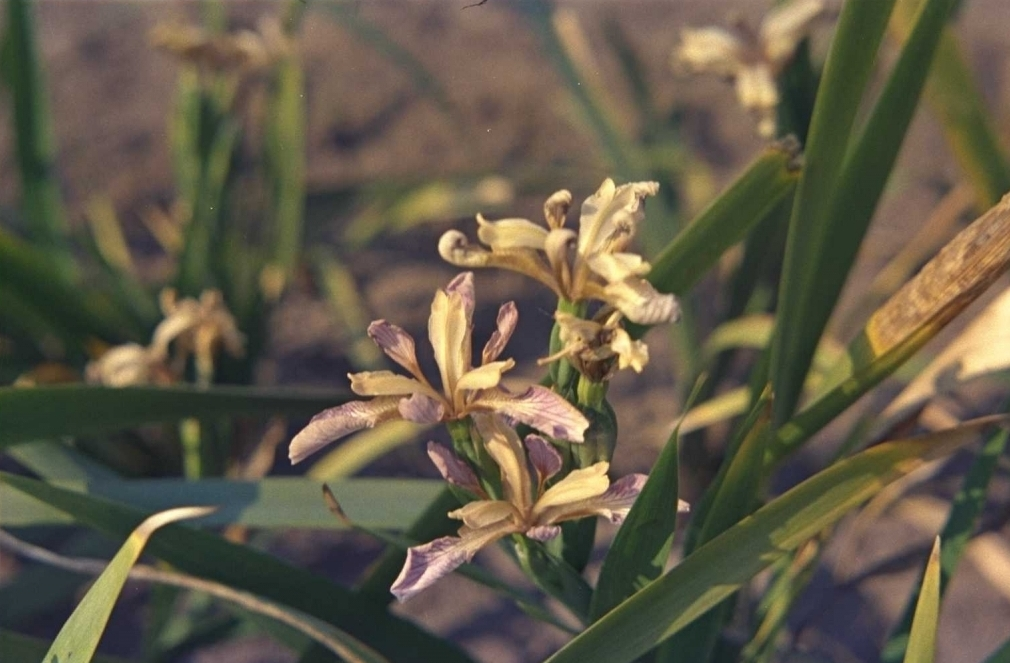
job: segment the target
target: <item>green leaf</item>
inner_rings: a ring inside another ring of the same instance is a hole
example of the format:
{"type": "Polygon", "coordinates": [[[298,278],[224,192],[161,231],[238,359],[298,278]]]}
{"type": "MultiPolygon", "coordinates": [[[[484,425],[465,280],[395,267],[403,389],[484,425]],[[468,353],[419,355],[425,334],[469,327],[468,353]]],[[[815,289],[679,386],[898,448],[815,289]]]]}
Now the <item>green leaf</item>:
{"type": "Polygon", "coordinates": [[[1010,639],[1008,639],[994,651],[985,659],[984,663],[1010,663],[1010,639]]]}
{"type": "Polygon", "coordinates": [[[119,551],[93,585],[65,623],[43,659],[55,663],[67,663],[78,660],[87,661],[94,655],[111,613],[131,569],[138,559],[150,536],[158,529],[170,523],[207,514],[211,510],[204,507],[183,507],[154,514],[143,521],[132,533],[119,551]]]}
{"type": "MultiPolygon", "coordinates": [[[[760,502],[759,491],[762,481],[763,458],[771,435],[769,424],[771,400],[766,393],[755,406],[750,415],[738,428],[738,440],[731,444],[724,467],[710,489],[715,493],[693,524],[699,531],[693,541],[691,550],[696,550],[753,512],[760,502]]],[[[702,661],[709,660],[718,641],[719,633],[732,612],[733,602],[728,598],[662,645],[657,656],[657,661],[667,662],[680,661],[702,661]]]]}
{"type": "Polygon", "coordinates": [[[16,140],[16,156],[22,191],[22,205],[33,239],[47,255],[47,260],[61,278],[74,279],[76,267],[69,241],[68,226],[55,170],[56,150],[52,119],[46,94],[44,77],[36,46],[33,22],[34,4],[28,0],[10,0],[7,4],[7,19],[3,42],[2,78],[13,96],[13,134],[16,140]]]}
{"type": "MultiPolygon", "coordinates": [[[[45,660],[46,653],[51,643],[45,640],[20,634],[7,630],[0,629],[0,650],[3,654],[4,663],[38,663],[45,660]]],[[[97,654],[91,659],[91,663],[128,663],[128,659],[97,654]]]]}
{"type": "MultiPolygon", "coordinates": [[[[255,481],[163,479],[64,481],[51,482],[62,488],[151,511],[156,511],[191,503],[215,505],[219,509],[195,523],[204,527],[217,527],[234,524],[265,529],[278,528],[342,529],[343,525],[331,515],[319,497],[319,481],[295,477],[272,477],[255,481]]],[[[443,485],[441,480],[362,478],[341,480],[333,484],[334,491],[355,521],[370,528],[404,530],[418,517],[425,506],[439,494],[443,485]]],[[[7,527],[65,524],[66,517],[47,506],[19,510],[12,508],[0,512],[0,525],[7,527]]],[[[10,487],[0,486],[0,495],[14,504],[27,499],[10,487]]]]}
{"type": "Polygon", "coordinates": [[[940,604],[940,538],[937,537],[928,561],[921,586],[904,661],[906,663],[934,663],[940,604]]]}
{"type": "MultiPolygon", "coordinates": [[[[146,547],[149,553],[175,567],[181,572],[215,581],[289,607],[325,621],[367,644],[392,660],[436,660],[461,663],[470,660],[453,646],[388,613],[383,609],[361,601],[352,592],[316,574],[292,567],[275,558],[247,547],[230,543],[212,534],[178,526],[169,525],[154,536],[146,547]]],[[[111,501],[67,490],[27,478],[0,472],[0,481],[71,515],[79,522],[114,536],[125,536],[145,517],[145,513],[111,501]]]]}
{"type": "Polygon", "coordinates": [[[646,483],[613,541],[604,560],[591,602],[589,616],[592,623],[659,576],[665,568],[677,523],[679,499],[679,426],[671,434],[661,454],[653,465],[646,483]]]}
{"type": "MultiPolygon", "coordinates": [[[[809,363],[821,333],[821,326],[811,324],[811,309],[820,303],[812,287],[817,281],[822,259],[833,249],[826,241],[831,228],[830,206],[849,145],[849,136],[894,0],[863,2],[849,0],[843,7],[817,96],[804,156],[804,166],[797,190],[790,223],[779,295],[778,321],[772,347],[770,373],[775,395],[773,422],[780,426],[793,412],[801,392],[809,363]]],[[[833,298],[827,305],[834,306],[833,298]]]]}
{"type": "Polygon", "coordinates": [[[791,194],[799,176],[795,143],[785,142],[767,148],[728,189],[723,192],[662,250],[652,262],[652,268],[646,277],[658,290],[682,295],[715,264],[727,249],[745,238],[748,232],[775,208],[777,204],[791,194]]]}
{"type": "Polygon", "coordinates": [[[217,387],[202,389],[181,386],[160,388],[146,387],[114,388],[85,385],[61,385],[45,387],[27,388],[0,387],[0,449],[11,444],[66,435],[86,435],[116,431],[147,423],[179,421],[186,418],[216,417],[242,415],[311,414],[347,400],[347,395],[340,392],[312,393],[289,390],[271,390],[247,387],[217,387]]]}
{"type": "MultiPolygon", "coordinates": [[[[939,117],[947,141],[974,191],[978,208],[983,209],[995,204],[1010,188],[1010,164],[997,136],[992,119],[987,111],[980,89],[975,83],[958,39],[952,28],[947,28],[941,37],[936,56],[929,71],[929,78],[926,89],[926,101],[939,117]]],[[[890,27],[894,33],[902,37],[909,32],[919,0],[901,0],[897,5],[890,27]]]]}
{"type": "MultiPolygon", "coordinates": [[[[989,438],[984,444],[977,458],[965,476],[962,486],[953,499],[953,505],[940,536],[944,543],[940,557],[940,596],[942,597],[972,535],[985,505],[988,489],[999,460],[1005,450],[1009,436],[1006,431],[1000,431],[989,438]]],[[[882,650],[881,663],[897,663],[902,657],[909,643],[909,633],[912,626],[914,609],[918,601],[919,589],[911,595],[897,626],[882,650]]]]}
{"type": "Polygon", "coordinates": [[[935,434],[880,445],[836,464],[795,487],[695,551],[672,570],[620,605],[569,643],[549,659],[550,663],[624,663],[635,659],[676,633],[737,590],[759,572],[796,548],[899,477],[974,440],[980,431],[995,423],[1006,423],[1007,417],[991,417],[935,434]]]}

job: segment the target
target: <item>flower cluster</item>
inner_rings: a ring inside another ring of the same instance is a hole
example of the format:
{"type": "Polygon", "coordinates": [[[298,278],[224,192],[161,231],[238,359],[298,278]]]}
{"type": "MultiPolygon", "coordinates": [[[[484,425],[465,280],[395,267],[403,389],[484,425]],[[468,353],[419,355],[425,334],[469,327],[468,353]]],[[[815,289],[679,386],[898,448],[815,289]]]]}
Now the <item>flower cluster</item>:
{"type": "Polygon", "coordinates": [[[682,65],[693,71],[711,73],[734,80],[738,101],[746,109],[759,117],[758,131],[761,136],[767,138],[774,136],[776,129],[776,110],[779,100],[776,78],[792,58],[800,42],[808,36],[813,22],[824,11],[823,0],[792,0],[778,6],[769,12],[757,30],[739,20],[731,29],[712,27],[683,30],[681,43],[672,56],[674,65],[682,65]]]}
{"type": "Polygon", "coordinates": [[[109,349],[99,359],[88,364],[84,375],[89,382],[119,387],[152,384],[170,384],[180,380],[189,357],[194,356],[199,382],[209,383],[214,370],[214,356],[220,346],[233,356],[241,356],[244,351],[245,337],[238,329],[234,318],[227,308],[220,292],[214,289],[203,292],[199,300],[188,298],[179,299],[174,289],[166,289],[161,294],[160,303],[164,318],[154,331],[150,345],[145,347],[135,343],[126,344],[109,349]]]}

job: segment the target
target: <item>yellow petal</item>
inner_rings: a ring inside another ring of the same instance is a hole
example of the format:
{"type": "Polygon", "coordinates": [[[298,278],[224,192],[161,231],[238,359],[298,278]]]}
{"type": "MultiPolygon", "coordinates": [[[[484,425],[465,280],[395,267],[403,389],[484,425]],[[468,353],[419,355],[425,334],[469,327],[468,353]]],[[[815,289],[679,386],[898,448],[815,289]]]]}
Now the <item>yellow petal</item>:
{"type": "Polygon", "coordinates": [[[602,461],[589,467],[575,470],[544,493],[534,506],[534,513],[538,514],[549,508],[577,502],[599,496],[605,492],[611,483],[606,475],[609,468],[609,463],[602,461]]]}
{"type": "Polygon", "coordinates": [[[462,391],[468,391],[493,388],[497,386],[501,380],[502,373],[513,368],[515,364],[514,360],[510,359],[509,360],[493,362],[474,369],[466,373],[461,377],[456,386],[457,390],[462,391]]]}
{"type": "Polygon", "coordinates": [[[681,34],[681,43],[674,55],[675,64],[682,64],[695,71],[702,71],[721,76],[731,76],[736,72],[741,63],[744,47],[740,39],[732,33],[720,28],[708,27],[697,29],[684,29],[681,34]]]}
{"type": "Polygon", "coordinates": [[[354,393],[364,396],[384,396],[407,395],[419,392],[430,395],[432,390],[415,379],[393,373],[389,371],[375,371],[373,372],[364,372],[348,375],[351,382],[351,388],[354,393]]]}
{"type": "Polygon", "coordinates": [[[528,514],[532,499],[532,482],[527,466],[525,454],[518,436],[513,429],[496,416],[478,415],[473,418],[489,454],[499,467],[506,500],[514,506],[522,514],[528,514]]]}
{"type": "Polygon", "coordinates": [[[483,216],[478,214],[477,219],[479,225],[478,238],[486,245],[491,247],[493,251],[521,248],[542,250],[544,246],[544,241],[548,233],[547,229],[528,220],[519,218],[505,219],[494,222],[487,221],[483,216]]]}
{"type": "Polygon", "coordinates": [[[825,10],[822,0],[794,0],[780,4],[769,12],[761,25],[760,35],[766,58],[777,70],[792,57],[800,41],[808,35],[812,22],[825,10]]]}
{"type": "Polygon", "coordinates": [[[504,520],[511,519],[514,513],[513,507],[510,503],[500,500],[477,500],[469,503],[449,513],[449,517],[463,521],[464,525],[472,529],[477,529],[494,525],[504,520]]]}
{"type": "Polygon", "coordinates": [[[464,343],[469,337],[469,321],[462,295],[455,293],[450,294],[440,289],[436,294],[432,304],[428,328],[429,337],[442,380],[443,389],[447,397],[451,398],[456,389],[456,383],[469,368],[464,343]]]}

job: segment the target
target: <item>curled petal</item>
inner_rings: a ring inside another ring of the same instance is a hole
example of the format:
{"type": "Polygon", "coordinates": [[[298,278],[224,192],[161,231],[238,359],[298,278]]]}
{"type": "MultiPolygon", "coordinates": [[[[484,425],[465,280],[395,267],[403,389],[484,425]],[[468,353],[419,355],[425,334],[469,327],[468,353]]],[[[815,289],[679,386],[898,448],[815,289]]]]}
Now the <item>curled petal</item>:
{"type": "Polygon", "coordinates": [[[528,529],[525,534],[528,538],[543,542],[550,540],[558,536],[561,532],[560,526],[554,525],[548,525],[546,526],[536,526],[528,529]]]}
{"type": "Polygon", "coordinates": [[[447,262],[460,267],[475,268],[492,266],[492,253],[479,247],[472,245],[462,232],[455,230],[450,230],[442,235],[438,244],[439,255],[447,262]]]}
{"type": "Polygon", "coordinates": [[[397,409],[399,398],[394,397],[381,397],[368,401],[354,401],[325,410],[314,416],[306,426],[292,440],[289,446],[289,458],[292,464],[298,463],[327,444],[355,431],[365,428],[370,428],[385,421],[400,418],[397,409]]]}
{"type": "Polygon", "coordinates": [[[539,436],[531,434],[526,436],[525,443],[529,458],[537,473],[541,485],[554,476],[561,470],[563,461],[561,456],[554,446],[539,436]]]}
{"type": "Polygon", "coordinates": [[[421,392],[432,391],[427,386],[412,378],[386,371],[367,371],[348,375],[351,383],[351,390],[358,395],[367,396],[401,396],[421,392]]]}
{"type": "Polygon", "coordinates": [[[482,352],[482,364],[487,364],[495,360],[501,354],[515,330],[518,319],[518,313],[515,303],[510,301],[500,307],[497,318],[497,327],[489,339],[482,352]]]}
{"type": "Polygon", "coordinates": [[[408,421],[420,424],[434,424],[446,420],[446,411],[442,401],[421,393],[415,393],[409,398],[401,399],[398,404],[398,411],[401,417],[408,421]]]}
{"type": "Polygon", "coordinates": [[[553,194],[545,201],[544,208],[544,216],[550,229],[558,229],[564,226],[567,214],[572,202],[572,194],[566,190],[559,190],[553,194]]]}
{"type": "Polygon", "coordinates": [[[614,330],[610,346],[611,350],[618,356],[618,369],[624,369],[630,367],[637,373],[641,373],[649,359],[648,346],[640,340],[632,340],[629,334],[622,327],[614,330]]]}
{"type": "Polygon", "coordinates": [[[549,389],[534,384],[521,394],[512,394],[500,389],[488,391],[482,394],[478,400],[471,404],[471,409],[484,409],[496,412],[512,420],[526,424],[551,437],[572,442],[583,442],[585,432],[589,425],[588,421],[580,411],[562,397],[549,389]]]}
{"type": "Polygon", "coordinates": [[[545,228],[528,220],[519,218],[505,219],[493,222],[487,221],[482,215],[478,214],[477,221],[479,225],[478,236],[481,242],[490,247],[492,251],[514,249],[527,249],[542,250],[548,232],[545,228]]]}
{"type": "Polygon", "coordinates": [[[681,34],[681,43],[674,55],[675,63],[686,65],[690,70],[708,72],[721,76],[732,76],[742,64],[744,45],[738,37],[729,31],[719,28],[710,27],[697,29],[684,29],[681,34]]]}
{"type": "Polygon", "coordinates": [[[483,490],[480,485],[477,477],[469,465],[459,458],[447,448],[430,440],[427,446],[428,455],[444,479],[449,483],[457,486],[475,494],[483,494],[483,490]]]}
{"type": "Polygon", "coordinates": [[[570,229],[560,228],[550,232],[545,243],[544,250],[554,278],[562,289],[566,291],[571,288],[572,281],[570,256],[577,243],[577,234],[570,229]]]}
{"type": "Polygon", "coordinates": [[[378,319],[370,324],[367,331],[368,335],[385,354],[398,364],[416,376],[421,372],[418,364],[414,339],[408,333],[398,326],[378,319]]]}
{"type": "Polygon", "coordinates": [[[492,362],[469,371],[461,376],[455,388],[462,391],[471,391],[494,388],[499,384],[503,373],[513,368],[515,364],[514,359],[492,362]]]}
{"type": "Polygon", "coordinates": [[[792,57],[800,41],[807,36],[814,21],[824,10],[824,3],[820,0],[793,0],[778,5],[768,13],[760,27],[760,36],[764,50],[765,58],[778,69],[792,57]]]}
{"type": "Polygon", "coordinates": [[[671,294],[660,294],[653,286],[643,279],[629,278],[622,281],[610,283],[603,289],[602,298],[623,313],[626,318],[638,324],[650,325],[679,320],[680,310],[676,298],[671,294]]]}

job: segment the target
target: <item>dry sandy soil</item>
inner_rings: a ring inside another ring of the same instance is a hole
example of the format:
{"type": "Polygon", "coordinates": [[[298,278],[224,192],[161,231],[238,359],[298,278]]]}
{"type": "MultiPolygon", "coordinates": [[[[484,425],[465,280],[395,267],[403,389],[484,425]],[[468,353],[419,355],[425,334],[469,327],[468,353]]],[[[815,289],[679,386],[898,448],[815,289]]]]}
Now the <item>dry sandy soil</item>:
{"type": "MultiPolygon", "coordinates": [[[[510,214],[537,218],[544,195],[568,187],[581,200],[609,173],[596,143],[574,113],[560,81],[523,18],[504,0],[461,11],[465,0],[359,1],[342,6],[355,17],[380,29],[433,73],[455,113],[451,116],[323,4],[310,4],[300,43],[307,75],[309,182],[316,193],[391,178],[416,179],[458,175],[539,173],[537,191],[524,190],[509,208],[510,214]]],[[[177,72],[174,61],[149,49],[144,35],[156,22],[195,16],[193,3],[47,1],[38,5],[38,29],[56,123],[60,177],[75,223],[91,195],[109,194],[139,245],[150,244],[137,220],[144,207],[173,197],[165,122],[177,72]]],[[[709,172],[709,195],[741,169],[760,147],[749,117],[735,105],[730,87],[714,79],[676,77],[666,64],[680,27],[723,22],[732,7],[753,19],[764,3],[746,2],[584,0],[558,3],[581,22],[618,125],[632,136],[639,129],[614,57],[602,36],[604,19],[617,19],[634,44],[661,113],[680,112],[684,146],[709,172]]],[[[901,607],[942,512],[922,495],[865,527],[847,526],[800,604],[793,626],[803,628],[797,646],[814,660],[871,661],[901,607]],[[861,571],[909,550],[915,554],[890,572],[859,581],[861,571]]],[[[481,660],[508,663],[540,660],[566,640],[563,634],[529,620],[464,579],[451,578],[397,610],[454,639],[481,660]]],[[[960,175],[931,115],[918,116],[849,290],[857,292],[899,247],[960,175]]],[[[961,567],[945,604],[938,660],[947,663],[978,661],[1009,634],[1010,570],[998,565],[1009,558],[1005,538],[993,533],[961,567]]],[[[431,291],[453,273],[436,258],[434,239],[453,219],[392,238],[354,256],[350,263],[375,317],[388,317],[420,333],[431,291]]],[[[348,363],[328,307],[308,290],[291,294],[277,314],[272,360],[263,369],[264,379],[289,384],[340,385],[348,363]]],[[[647,468],[670,423],[669,351],[661,334],[654,334],[653,361],[643,379],[619,378],[613,391],[623,433],[616,461],[619,471],[647,468]]],[[[968,1],[958,28],[970,46],[971,64],[1001,122],[1005,119],[1006,25],[1010,10],[1001,0],[968,1]]],[[[295,531],[275,544],[278,554],[346,580],[376,548],[354,538],[295,531]]],[[[478,292],[488,303],[516,297],[527,314],[519,351],[532,360],[549,325],[550,298],[534,293],[521,278],[478,276],[478,292]]],[[[197,652],[192,661],[288,661],[292,656],[263,638],[249,637],[197,652]]],[[[0,204],[12,205],[17,198],[8,107],[0,108],[0,204]]],[[[307,231],[316,247],[334,242],[347,218],[321,218],[307,231]]],[[[242,26],[277,7],[274,3],[234,2],[228,6],[242,26]]],[[[396,471],[424,461],[418,445],[384,467],[396,471]]],[[[487,553],[485,564],[521,583],[502,554],[487,553]]],[[[120,654],[135,652],[136,637],[114,637],[107,647],[120,654]]],[[[812,453],[789,472],[797,476],[815,466],[820,457],[812,453]]],[[[34,627],[41,634],[52,633],[60,615],[34,627]]],[[[115,622],[130,630],[138,625],[119,610],[115,622]]],[[[477,314],[492,315],[491,303],[477,314]]]]}

